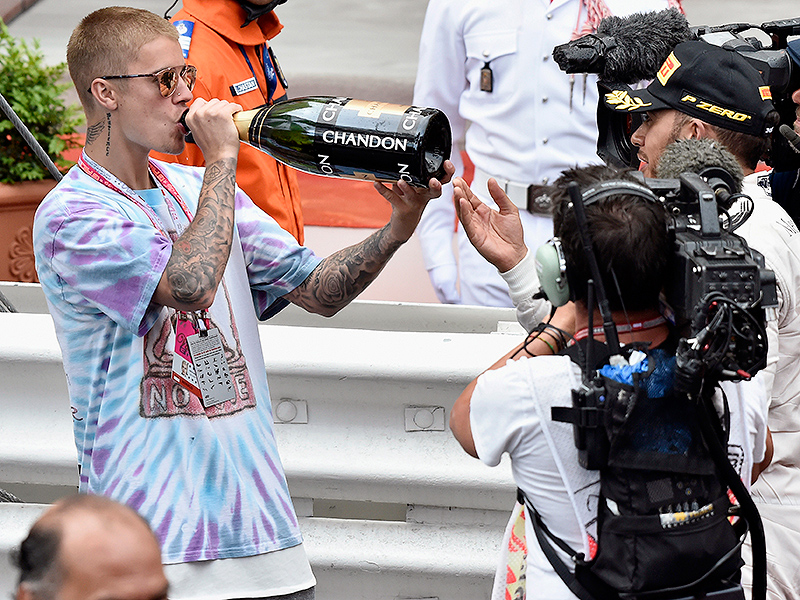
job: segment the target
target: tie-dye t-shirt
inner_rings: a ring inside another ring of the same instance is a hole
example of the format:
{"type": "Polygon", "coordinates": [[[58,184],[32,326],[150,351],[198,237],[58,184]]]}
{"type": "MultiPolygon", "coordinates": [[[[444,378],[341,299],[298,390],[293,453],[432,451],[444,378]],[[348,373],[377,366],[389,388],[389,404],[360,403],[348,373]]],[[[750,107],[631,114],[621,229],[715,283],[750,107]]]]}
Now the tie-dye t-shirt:
{"type": "MultiPolygon", "coordinates": [[[[171,252],[172,240],[161,219],[100,183],[75,166],[43,201],[35,216],[34,241],[37,270],[55,325],[67,376],[80,469],[80,492],[107,495],[140,511],[161,539],[164,563],[247,556],[295,546],[302,541],[275,442],[269,395],[256,318],[283,302],[280,297],[304,281],[321,260],[297,242],[237,189],[235,239],[224,277],[209,313],[213,326],[220,330],[236,393],[235,399],[205,410],[199,399],[171,380],[175,310],[149,304],[171,252]]],[[[193,214],[202,182],[203,170],[161,163],[154,162],[193,214]]],[[[172,203],[179,233],[189,220],[166,191],[162,198],[172,203]]],[[[135,194],[97,165],[97,170],[130,194],[135,194]]]]}

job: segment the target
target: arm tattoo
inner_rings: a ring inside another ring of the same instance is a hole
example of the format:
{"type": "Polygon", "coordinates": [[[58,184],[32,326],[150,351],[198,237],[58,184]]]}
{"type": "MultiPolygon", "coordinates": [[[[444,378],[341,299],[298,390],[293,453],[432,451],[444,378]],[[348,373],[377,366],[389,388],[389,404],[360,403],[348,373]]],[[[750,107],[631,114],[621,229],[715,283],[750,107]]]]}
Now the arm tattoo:
{"type": "Polygon", "coordinates": [[[86,145],[90,145],[96,141],[99,137],[105,126],[105,124],[102,120],[91,126],[87,127],[86,145]]]}
{"type": "Polygon", "coordinates": [[[206,168],[196,214],[192,222],[176,241],[165,271],[174,299],[181,303],[196,303],[206,298],[210,304],[221,280],[230,252],[234,223],[235,174],[236,159],[228,159],[215,162],[206,168]]]}
{"type": "Polygon", "coordinates": [[[387,225],[358,244],[343,249],[325,258],[303,283],[291,293],[291,300],[310,311],[333,314],[348,304],[366,288],[378,275],[390,258],[403,243],[388,236],[389,226],[387,225]]]}

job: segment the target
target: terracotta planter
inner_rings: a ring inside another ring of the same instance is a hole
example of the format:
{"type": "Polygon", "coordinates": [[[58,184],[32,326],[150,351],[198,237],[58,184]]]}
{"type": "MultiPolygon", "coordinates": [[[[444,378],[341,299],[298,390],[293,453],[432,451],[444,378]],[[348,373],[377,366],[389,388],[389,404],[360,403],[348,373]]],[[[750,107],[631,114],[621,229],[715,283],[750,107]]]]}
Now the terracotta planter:
{"type": "Polygon", "coordinates": [[[9,184],[0,184],[0,281],[38,282],[35,270],[32,240],[33,216],[41,200],[57,184],[53,179],[9,184]]]}

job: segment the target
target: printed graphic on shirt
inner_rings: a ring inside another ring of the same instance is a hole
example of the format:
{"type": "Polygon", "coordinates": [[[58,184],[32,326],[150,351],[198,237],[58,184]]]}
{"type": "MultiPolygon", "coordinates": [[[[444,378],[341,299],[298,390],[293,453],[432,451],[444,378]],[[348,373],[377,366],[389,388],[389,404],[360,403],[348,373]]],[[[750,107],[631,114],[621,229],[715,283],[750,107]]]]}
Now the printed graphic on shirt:
{"type": "Polygon", "coordinates": [[[204,408],[199,397],[172,380],[172,364],[175,339],[176,310],[169,308],[164,312],[169,318],[163,318],[145,335],[144,352],[144,372],[141,386],[140,405],[140,414],[146,418],[174,417],[181,415],[206,415],[209,419],[230,415],[256,406],[256,398],[240,343],[235,321],[232,317],[231,304],[227,288],[223,281],[223,292],[226,310],[223,319],[213,314],[219,302],[212,306],[211,326],[219,330],[236,395],[233,400],[204,408]]]}
{"type": "Polygon", "coordinates": [[[759,187],[768,197],[772,198],[772,188],[769,174],[765,173],[757,177],[756,182],[759,187]]]}
{"type": "Polygon", "coordinates": [[[730,443],[727,447],[728,460],[734,468],[737,473],[741,475],[744,467],[746,457],[744,449],[741,445],[730,443]]]}
{"type": "Polygon", "coordinates": [[[779,225],[785,229],[787,233],[791,236],[797,235],[800,231],[794,221],[789,218],[783,217],[778,221],[779,225]]]}

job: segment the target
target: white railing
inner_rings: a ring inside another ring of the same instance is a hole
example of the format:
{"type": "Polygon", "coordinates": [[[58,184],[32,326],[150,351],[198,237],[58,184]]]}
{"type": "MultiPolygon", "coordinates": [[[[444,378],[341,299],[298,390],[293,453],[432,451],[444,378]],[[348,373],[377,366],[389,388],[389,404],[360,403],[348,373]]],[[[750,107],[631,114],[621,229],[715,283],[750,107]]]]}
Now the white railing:
{"type": "MultiPolygon", "coordinates": [[[[260,325],[281,454],[318,584],[317,597],[325,600],[422,598],[487,599],[502,531],[515,494],[507,462],[492,470],[464,454],[446,427],[451,405],[466,383],[522,339],[510,310],[365,302],[349,307],[331,321],[294,323],[291,311],[281,317],[284,324],[260,325]]],[[[50,317],[34,310],[37,285],[21,291],[0,286],[0,290],[18,308],[31,313],[0,313],[0,397],[6,410],[0,425],[0,485],[31,503],[42,488],[55,495],[73,492],[77,480],[69,405],[59,351],[50,317]]],[[[16,543],[42,506],[26,505],[28,509],[0,505],[0,553],[16,543]]],[[[8,584],[7,561],[0,555],[0,595],[8,584]]]]}
{"type": "MultiPolygon", "coordinates": [[[[330,328],[366,329],[383,331],[477,333],[507,332],[518,333],[523,331],[516,322],[514,309],[471,306],[457,306],[437,304],[375,300],[368,301],[356,300],[338,314],[330,318],[312,314],[294,305],[289,305],[268,322],[272,325],[283,325],[330,328]]],[[[8,300],[19,313],[47,314],[48,310],[40,284],[0,281],[0,294],[8,300]]]]}

